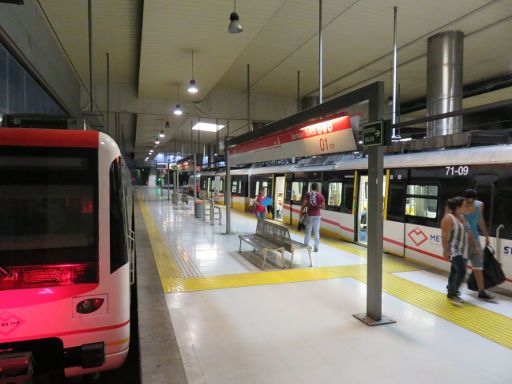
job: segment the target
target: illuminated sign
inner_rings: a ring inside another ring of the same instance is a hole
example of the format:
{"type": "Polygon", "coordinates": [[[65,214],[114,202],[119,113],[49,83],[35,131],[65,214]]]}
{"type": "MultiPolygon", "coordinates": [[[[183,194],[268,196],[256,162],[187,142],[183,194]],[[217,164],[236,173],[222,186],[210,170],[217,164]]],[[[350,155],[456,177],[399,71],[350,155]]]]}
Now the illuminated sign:
{"type": "Polygon", "coordinates": [[[295,157],[310,156],[349,151],[356,150],[356,145],[351,126],[349,116],[339,116],[327,120],[319,121],[313,124],[298,126],[279,133],[269,135],[262,138],[238,145],[228,150],[233,164],[251,163],[295,157]]]}

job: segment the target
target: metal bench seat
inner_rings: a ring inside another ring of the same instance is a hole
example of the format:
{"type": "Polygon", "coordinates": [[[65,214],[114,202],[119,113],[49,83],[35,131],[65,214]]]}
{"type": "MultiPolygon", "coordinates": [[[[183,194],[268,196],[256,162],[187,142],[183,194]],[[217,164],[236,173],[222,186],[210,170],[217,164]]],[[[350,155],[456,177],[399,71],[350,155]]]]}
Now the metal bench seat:
{"type": "Polygon", "coordinates": [[[311,246],[305,245],[304,243],[291,239],[287,239],[289,240],[285,240],[284,246],[286,251],[291,253],[290,268],[294,267],[293,266],[293,260],[294,254],[296,250],[307,249],[311,267],[313,266],[312,262],[311,253],[311,246]]]}
{"type": "Polygon", "coordinates": [[[282,261],[283,268],[285,267],[284,256],[284,247],[277,244],[258,235],[254,234],[249,234],[245,235],[239,235],[240,241],[240,246],[239,250],[241,253],[241,245],[243,241],[251,245],[255,248],[261,249],[263,252],[263,259],[262,268],[264,268],[268,251],[276,251],[280,252],[282,261]]]}
{"type": "Polygon", "coordinates": [[[269,251],[279,251],[281,254],[283,268],[285,268],[284,255],[284,251],[289,251],[292,255],[290,263],[290,268],[292,267],[293,257],[296,250],[307,249],[309,254],[310,266],[312,266],[311,251],[311,247],[290,238],[289,229],[282,225],[266,220],[259,220],[257,226],[255,234],[245,234],[239,235],[240,241],[239,251],[241,252],[242,241],[252,245],[254,248],[263,249],[263,267],[264,267],[268,250],[269,251]]]}

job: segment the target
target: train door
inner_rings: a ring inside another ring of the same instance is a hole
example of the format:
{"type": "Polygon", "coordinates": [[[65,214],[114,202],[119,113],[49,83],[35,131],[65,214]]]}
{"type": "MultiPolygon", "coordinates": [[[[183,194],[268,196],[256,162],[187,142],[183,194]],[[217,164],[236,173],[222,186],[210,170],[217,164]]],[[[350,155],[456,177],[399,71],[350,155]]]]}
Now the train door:
{"type": "MultiPolygon", "coordinates": [[[[361,175],[359,180],[358,199],[357,231],[357,242],[367,245],[367,232],[368,210],[368,175],[361,175]]],[[[385,196],[386,186],[386,180],[383,175],[383,197],[385,196]]]]}
{"type": "Polygon", "coordinates": [[[359,183],[358,190],[359,191],[358,198],[358,203],[357,226],[357,242],[364,244],[367,244],[367,219],[368,197],[368,175],[361,175],[359,179],[359,183]]]}
{"type": "Polygon", "coordinates": [[[283,175],[281,176],[275,176],[275,184],[273,202],[274,200],[274,219],[276,220],[283,221],[283,212],[282,214],[284,200],[285,190],[285,176],[283,175]]]}

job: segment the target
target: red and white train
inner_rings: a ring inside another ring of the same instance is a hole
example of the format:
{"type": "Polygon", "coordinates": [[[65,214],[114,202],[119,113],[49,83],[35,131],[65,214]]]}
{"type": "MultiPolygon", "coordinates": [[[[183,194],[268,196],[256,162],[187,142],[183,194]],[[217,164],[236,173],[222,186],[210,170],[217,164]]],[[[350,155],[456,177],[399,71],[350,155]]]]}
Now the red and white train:
{"type": "Polygon", "coordinates": [[[0,380],[21,380],[45,375],[55,379],[112,369],[122,365],[128,354],[130,338],[130,281],[134,279],[133,202],[131,192],[131,179],[117,144],[107,135],[95,131],[1,128],[0,136],[0,380]]]}
{"type": "MultiPolygon", "coordinates": [[[[462,194],[466,188],[476,188],[485,206],[485,219],[489,228],[491,242],[507,276],[506,288],[512,289],[512,189],[512,145],[494,145],[486,146],[450,149],[415,153],[385,155],[384,160],[384,226],[383,247],[386,252],[408,258],[447,270],[450,264],[442,257],[440,224],[446,199],[462,194]]],[[[313,182],[317,182],[326,199],[326,209],[322,211],[321,232],[333,237],[360,244],[366,244],[366,222],[368,195],[367,158],[348,154],[323,156],[302,159],[297,164],[277,165],[254,165],[232,170],[231,188],[233,208],[246,211],[261,187],[265,188],[274,202],[273,212],[267,216],[288,224],[297,225],[302,197],[313,182]]],[[[225,170],[201,172],[201,187],[208,196],[223,195],[225,170]]]]}

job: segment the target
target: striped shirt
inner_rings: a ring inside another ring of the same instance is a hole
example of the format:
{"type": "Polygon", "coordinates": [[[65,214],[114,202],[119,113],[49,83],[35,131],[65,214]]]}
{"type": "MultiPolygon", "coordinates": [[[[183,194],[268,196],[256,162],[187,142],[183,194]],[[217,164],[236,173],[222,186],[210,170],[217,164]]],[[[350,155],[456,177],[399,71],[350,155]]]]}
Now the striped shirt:
{"type": "Polygon", "coordinates": [[[449,214],[453,222],[453,226],[450,232],[448,244],[449,245],[450,255],[452,257],[461,255],[466,258],[468,257],[469,249],[468,231],[470,230],[469,226],[460,222],[453,214],[449,214]]]}

